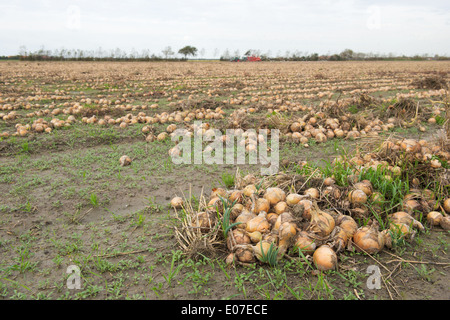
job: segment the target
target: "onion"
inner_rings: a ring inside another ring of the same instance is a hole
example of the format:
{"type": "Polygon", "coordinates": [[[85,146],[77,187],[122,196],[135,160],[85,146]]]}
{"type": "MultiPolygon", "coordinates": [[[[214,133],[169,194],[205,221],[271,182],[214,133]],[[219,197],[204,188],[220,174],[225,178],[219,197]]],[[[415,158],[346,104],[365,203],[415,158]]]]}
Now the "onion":
{"type": "Polygon", "coordinates": [[[370,182],[369,183],[363,182],[359,182],[354,185],[354,188],[358,190],[362,190],[369,198],[373,192],[373,188],[370,182]]]}
{"type": "Polygon", "coordinates": [[[236,225],[236,228],[240,228],[245,229],[246,227],[246,223],[250,220],[256,217],[256,215],[247,210],[243,210],[241,214],[236,218],[234,222],[237,223],[239,222],[241,224],[236,225]]]}
{"type": "Polygon", "coordinates": [[[296,234],[297,232],[296,226],[295,223],[291,222],[286,222],[282,223],[278,231],[279,242],[278,244],[279,250],[279,254],[282,256],[287,250],[290,245],[292,240],[296,234]]]}
{"type": "Polygon", "coordinates": [[[223,211],[223,207],[221,199],[218,197],[215,197],[211,198],[207,205],[207,209],[210,210],[216,211],[217,209],[221,214],[223,211]]]}
{"type": "Polygon", "coordinates": [[[270,204],[268,200],[264,198],[258,198],[257,200],[256,198],[255,205],[253,211],[254,213],[259,214],[261,211],[268,212],[270,208],[270,204]]]}
{"type": "Polygon", "coordinates": [[[251,263],[255,261],[255,257],[253,248],[250,246],[245,246],[241,247],[238,247],[235,251],[235,256],[238,260],[239,261],[245,263],[251,263]]]}
{"type": "Polygon", "coordinates": [[[234,230],[230,231],[227,237],[227,246],[230,251],[233,251],[234,247],[238,245],[249,244],[251,243],[251,238],[247,235],[245,231],[241,229],[232,229],[234,230]]]}
{"type": "Polygon", "coordinates": [[[183,199],[180,197],[177,196],[175,197],[171,200],[171,206],[176,209],[180,209],[184,203],[183,199]]]}
{"type": "Polygon", "coordinates": [[[234,253],[230,253],[226,258],[225,261],[227,265],[233,264],[234,263],[236,258],[234,253]]]}
{"type": "Polygon", "coordinates": [[[336,228],[336,233],[334,237],[335,245],[337,253],[338,252],[342,250],[347,244],[349,238],[346,231],[340,227],[338,225],[336,228]]]}
{"type": "Polygon", "coordinates": [[[251,184],[249,185],[248,185],[242,190],[244,191],[242,191],[245,196],[249,197],[253,195],[253,194],[257,192],[257,190],[255,186],[256,185],[251,184]]]}
{"type": "Polygon", "coordinates": [[[227,196],[227,191],[225,189],[221,188],[213,188],[211,194],[210,193],[210,198],[218,197],[219,196],[223,198],[226,198],[227,196]]]}
{"type": "Polygon", "coordinates": [[[335,226],[335,220],[331,215],[324,211],[320,210],[315,202],[311,211],[311,221],[308,229],[314,233],[321,237],[325,237],[329,235],[333,230],[335,226]]]}
{"type": "Polygon", "coordinates": [[[272,229],[272,233],[278,234],[279,230],[279,229],[283,223],[287,222],[291,222],[294,221],[294,218],[291,213],[287,212],[283,212],[285,213],[280,214],[277,219],[272,229]]]}
{"type": "Polygon", "coordinates": [[[229,201],[238,203],[242,203],[244,198],[243,195],[242,191],[238,190],[234,190],[229,193],[228,198],[229,201]]]}
{"type": "Polygon", "coordinates": [[[363,204],[367,202],[367,196],[365,192],[361,190],[358,189],[350,191],[348,196],[350,203],[355,204],[363,204]]]}
{"type": "Polygon", "coordinates": [[[440,226],[445,230],[450,230],[450,217],[448,216],[443,216],[443,217],[440,222],[440,226]]]}
{"type": "Polygon", "coordinates": [[[263,197],[268,200],[270,205],[274,205],[279,202],[282,201],[284,201],[286,198],[285,192],[281,189],[277,187],[272,187],[274,188],[268,188],[265,193],[263,197]]]}
{"type": "Polygon", "coordinates": [[[124,156],[120,157],[119,162],[121,166],[126,166],[130,165],[132,161],[131,158],[126,155],[122,155],[124,156]]]}
{"type": "Polygon", "coordinates": [[[371,254],[377,253],[383,249],[385,243],[385,239],[382,233],[379,232],[377,223],[373,222],[372,225],[368,226],[360,227],[356,232],[353,237],[353,241],[356,245],[356,249],[359,251],[363,250],[368,253],[371,254]]]}
{"type": "Polygon", "coordinates": [[[306,199],[302,199],[298,204],[298,205],[302,205],[304,209],[303,212],[302,217],[308,220],[312,219],[311,218],[311,210],[313,205],[312,201],[306,199]]]}
{"type": "Polygon", "coordinates": [[[419,210],[421,206],[420,202],[414,199],[410,199],[410,200],[403,201],[403,209],[407,211],[408,212],[414,212],[415,210],[419,210]]]}
{"type": "Polygon", "coordinates": [[[339,215],[337,219],[337,225],[343,230],[344,230],[347,235],[348,238],[352,238],[358,229],[358,225],[355,220],[351,217],[346,215],[339,215]]]}
{"type": "Polygon", "coordinates": [[[255,231],[251,233],[248,233],[248,235],[252,243],[257,243],[262,240],[262,236],[261,232],[257,231],[255,231]]]}
{"type": "Polygon", "coordinates": [[[236,203],[231,209],[230,216],[230,220],[234,220],[241,214],[244,209],[244,206],[242,204],[236,203]]]}
{"type": "Polygon", "coordinates": [[[268,214],[266,218],[267,220],[271,225],[272,226],[274,226],[277,220],[279,215],[273,212],[269,213],[268,214]]]}
{"type": "Polygon", "coordinates": [[[214,227],[216,220],[216,216],[214,213],[210,212],[200,212],[193,215],[192,222],[191,222],[193,227],[196,228],[200,228],[201,233],[206,233],[210,231],[214,227]]]}
{"type": "Polygon", "coordinates": [[[407,213],[402,211],[399,211],[394,213],[389,216],[391,221],[391,222],[396,223],[409,225],[422,231],[424,231],[424,226],[417,220],[407,213]]]}
{"type": "Polygon", "coordinates": [[[252,246],[254,253],[257,259],[261,261],[264,261],[264,256],[267,256],[271,246],[275,246],[276,245],[272,242],[271,242],[264,240],[259,241],[256,245],[252,246]]]}
{"type": "Polygon", "coordinates": [[[400,238],[404,237],[408,237],[415,234],[415,231],[408,225],[404,223],[390,223],[390,231],[391,231],[396,234],[400,238]]]}
{"type": "Polygon", "coordinates": [[[316,249],[313,255],[313,261],[317,268],[319,270],[323,271],[332,270],[336,269],[337,265],[337,256],[333,249],[331,248],[327,245],[323,245],[316,249]]]}
{"type": "Polygon", "coordinates": [[[280,214],[287,211],[288,210],[288,206],[286,202],[282,201],[281,201],[277,203],[273,208],[275,212],[275,213],[280,214]]]}
{"type": "Polygon", "coordinates": [[[324,184],[327,186],[331,186],[335,184],[335,180],[333,178],[329,177],[328,177],[324,179],[324,184]]]}
{"type": "Polygon", "coordinates": [[[311,197],[311,198],[315,199],[319,199],[320,195],[319,190],[315,188],[310,188],[306,190],[305,190],[304,194],[311,197]]]}
{"type": "Polygon", "coordinates": [[[450,213],[450,198],[446,198],[448,199],[445,199],[443,203],[443,207],[445,211],[445,212],[450,213]]]}
{"type": "Polygon", "coordinates": [[[266,212],[262,211],[256,216],[248,221],[247,221],[245,230],[249,233],[256,231],[258,231],[262,233],[268,232],[269,231],[271,226],[270,225],[266,218],[267,214],[266,212]]]}
{"type": "Polygon", "coordinates": [[[298,203],[303,197],[301,195],[294,193],[290,193],[286,198],[286,203],[290,206],[292,206],[298,203]]]}
{"type": "Polygon", "coordinates": [[[316,249],[316,244],[314,240],[310,237],[308,233],[304,231],[300,231],[297,235],[294,241],[294,247],[296,248],[304,254],[307,255],[312,255],[313,253],[316,249]]]}

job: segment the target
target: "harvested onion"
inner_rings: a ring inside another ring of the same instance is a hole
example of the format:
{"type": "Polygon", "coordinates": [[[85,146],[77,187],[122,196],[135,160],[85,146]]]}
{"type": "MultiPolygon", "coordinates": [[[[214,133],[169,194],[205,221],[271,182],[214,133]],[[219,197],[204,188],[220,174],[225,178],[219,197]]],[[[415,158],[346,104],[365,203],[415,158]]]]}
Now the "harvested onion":
{"type": "Polygon", "coordinates": [[[251,239],[250,237],[244,230],[240,229],[232,229],[234,230],[230,231],[227,237],[227,246],[230,251],[234,251],[233,250],[236,245],[250,244],[251,243],[251,239]]]}
{"type": "Polygon", "coordinates": [[[270,230],[270,225],[266,218],[267,217],[267,213],[263,211],[261,211],[257,216],[249,220],[246,224],[246,228],[245,228],[247,232],[251,233],[255,231],[260,231],[258,232],[264,233],[270,230]]]}
{"type": "Polygon", "coordinates": [[[119,162],[121,166],[127,166],[131,164],[132,160],[129,156],[125,155],[124,154],[121,158],[120,156],[119,162]]]}
{"type": "Polygon", "coordinates": [[[429,225],[434,226],[440,225],[441,221],[443,217],[443,216],[440,212],[434,211],[432,211],[427,214],[427,221],[429,225]]]}
{"type": "Polygon", "coordinates": [[[353,236],[356,232],[358,228],[358,224],[356,222],[352,217],[345,215],[341,215],[336,219],[337,224],[340,228],[344,230],[348,238],[352,238],[353,236]]]}
{"type": "Polygon", "coordinates": [[[402,211],[399,211],[394,213],[389,216],[391,221],[391,222],[400,224],[402,223],[408,225],[412,225],[412,227],[416,228],[422,231],[424,230],[424,226],[417,220],[407,213],[402,211]]]}
{"type": "Polygon", "coordinates": [[[332,248],[327,245],[323,245],[316,249],[313,255],[313,261],[317,268],[317,269],[322,271],[333,270],[337,268],[337,262],[338,262],[336,253],[335,252],[332,248]]]}
{"type": "Polygon", "coordinates": [[[290,245],[292,240],[296,234],[297,232],[296,226],[295,223],[291,222],[286,222],[282,223],[278,231],[279,242],[278,244],[279,250],[279,254],[282,256],[287,250],[290,245]]]}
{"type": "Polygon", "coordinates": [[[176,209],[178,209],[182,208],[182,206],[184,202],[182,198],[177,196],[178,197],[174,197],[171,201],[171,206],[176,209]]]}
{"type": "Polygon", "coordinates": [[[376,253],[382,250],[385,243],[385,239],[382,233],[379,232],[377,223],[373,222],[372,225],[360,227],[356,232],[353,237],[353,243],[356,244],[356,249],[359,251],[364,251],[370,254],[376,253]]]}
{"type": "Polygon", "coordinates": [[[367,194],[363,191],[359,189],[355,189],[355,190],[350,191],[348,196],[350,203],[355,204],[363,204],[367,202],[367,194]]]}
{"type": "Polygon", "coordinates": [[[274,205],[281,201],[284,201],[286,198],[285,192],[281,189],[277,187],[272,187],[274,188],[268,188],[265,193],[263,197],[268,200],[270,205],[274,205]]]}
{"type": "Polygon", "coordinates": [[[325,237],[329,235],[333,230],[335,226],[335,220],[331,215],[324,211],[320,210],[315,202],[311,211],[311,221],[308,229],[312,232],[321,237],[325,237]]]}
{"type": "Polygon", "coordinates": [[[294,193],[290,193],[286,198],[286,203],[290,206],[292,206],[296,204],[300,201],[301,201],[303,197],[301,195],[294,193]]]}
{"type": "Polygon", "coordinates": [[[264,198],[258,198],[257,200],[256,198],[255,204],[253,210],[254,213],[259,214],[261,211],[268,212],[270,208],[270,204],[268,200],[264,198]]]}
{"type": "Polygon", "coordinates": [[[296,248],[304,254],[308,255],[312,255],[313,253],[316,249],[316,244],[314,240],[309,235],[306,231],[300,231],[297,235],[294,242],[294,247],[296,248]]]}

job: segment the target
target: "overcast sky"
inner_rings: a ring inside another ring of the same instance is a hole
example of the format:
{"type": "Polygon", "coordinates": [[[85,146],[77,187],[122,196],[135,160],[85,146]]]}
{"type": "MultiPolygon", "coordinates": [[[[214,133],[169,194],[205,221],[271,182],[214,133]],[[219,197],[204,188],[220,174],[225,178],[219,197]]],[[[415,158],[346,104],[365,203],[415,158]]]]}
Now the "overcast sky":
{"type": "Polygon", "coordinates": [[[159,55],[164,47],[169,46],[175,51],[186,45],[191,45],[204,50],[204,57],[214,57],[215,53],[220,55],[227,49],[232,53],[239,49],[240,56],[249,49],[258,49],[273,56],[286,51],[323,54],[338,53],[347,48],[360,52],[387,53],[412,55],[417,54],[450,54],[450,0],[411,1],[327,0],[229,0],[225,1],[205,0],[129,0],[125,1],[81,0],[61,1],[45,0],[0,0],[0,55],[18,54],[21,45],[34,52],[43,46],[47,49],[74,49],[93,50],[101,47],[105,50],[120,48],[128,52],[134,49],[139,52],[145,49],[159,55]]]}

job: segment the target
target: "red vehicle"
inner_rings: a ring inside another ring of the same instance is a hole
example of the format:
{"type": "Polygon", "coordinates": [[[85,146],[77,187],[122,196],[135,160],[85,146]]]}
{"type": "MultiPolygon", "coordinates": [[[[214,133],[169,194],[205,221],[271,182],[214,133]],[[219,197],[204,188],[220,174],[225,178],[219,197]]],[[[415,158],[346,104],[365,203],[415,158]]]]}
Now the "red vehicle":
{"type": "Polygon", "coordinates": [[[229,61],[236,62],[251,62],[262,61],[260,57],[252,56],[245,56],[241,59],[238,57],[233,58],[229,61]]]}

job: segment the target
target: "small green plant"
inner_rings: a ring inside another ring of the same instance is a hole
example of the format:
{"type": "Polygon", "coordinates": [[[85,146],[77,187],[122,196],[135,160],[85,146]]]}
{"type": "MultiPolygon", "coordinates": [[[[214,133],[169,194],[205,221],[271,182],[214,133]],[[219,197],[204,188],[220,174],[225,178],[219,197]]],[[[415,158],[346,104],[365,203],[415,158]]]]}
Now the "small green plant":
{"type": "Polygon", "coordinates": [[[275,246],[274,246],[273,242],[271,243],[267,252],[268,253],[264,252],[262,245],[262,241],[260,241],[261,256],[260,261],[267,264],[272,267],[274,267],[278,265],[278,258],[277,260],[278,254],[279,249],[275,246]]]}
{"type": "Polygon", "coordinates": [[[30,149],[29,147],[29,143],[28,142],[24,142],[21,146],[22,149],[21,150],[22,153],[29,153],[30,149]]]}
{"type": "Polygon", "coordinates": [[[233,227],[241,223],[241,222],[232,223],[231,225],[230,221],[230,217],[232,208],[235,205],[236,201],[232,202],[220,196],[219,197],[220,201],[221,200],[223,207],[223,214],[221,218],[219,210],[217,210],[217,215],[221,225],[223,233],[224,238],[227,239],[228,233],[233,227]]]}
{"type": "Polygon", "coordinates": [[[232,188],[234,186],[235,182],[235,177],[234,175],[227,172],[223,172],[221,178],[222,176],[222,181],[224,184],[226,188],[232,188]]]}
{"type": "Polygon", "coordinates": [[[97,195],[95,193],[91,193],[90,198],[90,203],[91,203],[93,207],[98,207],[99,204],[97,195]]]}
{"type": "Polygon", "coordinates": [[[357,105],[351,105],[348,109],[348,110],[350,113],[355,114],[359,112],[358,107],[357,105]]]}
{"type": "Polygon", "coordinates": [[[441,126],[445,123],[446,120],[445,117],[439,116],[441,115],[437,115],[435,116],[436,124],[437,124],[441,126]]]}

